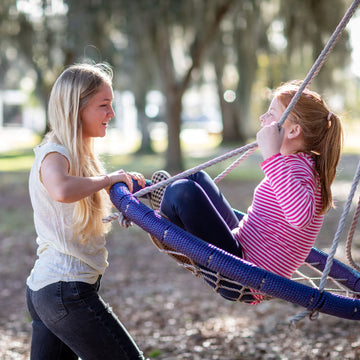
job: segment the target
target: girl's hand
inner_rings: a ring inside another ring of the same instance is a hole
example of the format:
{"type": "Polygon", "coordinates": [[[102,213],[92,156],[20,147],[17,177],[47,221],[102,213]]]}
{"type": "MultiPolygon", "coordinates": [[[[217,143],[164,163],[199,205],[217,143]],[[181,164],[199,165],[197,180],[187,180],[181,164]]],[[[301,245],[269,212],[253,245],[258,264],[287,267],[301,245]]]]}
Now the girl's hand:
{"type": "Polygon", "coordinates": [[[144,188],[145,186],[145,176],[144,178],[143,174],[136,172],[129,172],[128,174],[130,175],[132,179],[136,180],[141,188],[144,188]]]}
{"type": "Polygon", "coordinates": [[[279,153],[282,145],[284,135],[284,131],[283,127],[279,128],[277,122],[274,122],[269,125],[264,126],[257,134],[257,142],[261,152],[264,159],[265,160],[279,153]]]}
{"type": "Polygon", "coordinates": [[[130,192],[132,192],[133,188],[132,178],[131,174],[124,171],[125,170],[120,169],[107,175],[110,180],[110,184],[109,185],[106,189],[108,191],[113,184],[121,182],[125,183],[128,187],[130,192]]]}

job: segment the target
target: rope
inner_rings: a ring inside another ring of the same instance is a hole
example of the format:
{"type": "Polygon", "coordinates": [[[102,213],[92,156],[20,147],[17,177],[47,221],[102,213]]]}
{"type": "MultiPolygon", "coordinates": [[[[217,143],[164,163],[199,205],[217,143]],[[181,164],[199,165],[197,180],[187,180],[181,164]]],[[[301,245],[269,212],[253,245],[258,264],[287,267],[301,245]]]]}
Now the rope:
{"type": "MultiPolygon", "coordinates": [[[[281,127],[292,110],[304,90],[312,81],[316,77],[339,38],[350,19],[353,15],[360,2],[360,0],[354,0],[354,1],[340,22],[317,59],[310,70],[294,96],[287,107],[279,121],[279,128],[281,127]]],[[[241,154],[253,148],[257,148],[258,144],[253,142],[216,158],[193,168],[189,169],[170,178],[140,190],[133,195],[136,197],[140,197],[155,190],[166,186],[175,181],[186,177],[194,173],[204,169],[224,160],[236,155],[241,154]]],[[[239,162],[243,159],[238,158],[239,162]]],[[[230,166],[231,170],[234,167],[230,166]]]]}
{"type": "MultiPolygon", "coordinates": [[[[324,48],[308,73],[303,82],[285,110],[280,119],[278,125],[281,127],[299,99],[302,93],[317,75],[325,62],[328,56],[332,50],[359,4],[360,0],[354,0],[335,30],[324,48]]],[[[204,169],[224,160],[236,155],[245,153],[232,165],[219,176],[221,179],[236,166],[241,161],[250,154],[245,154],[251,151],[252,152],[259,146],[255,141],[245,146],[236,149],[193,168],[189,169],[170,178],[145,188],[133,194],[136,197],[140,197],[162,187],[166,186],[175,181],[186,177],[194,173],[204,169]]],[[[327,278],[331,268],[340,237],[344,227],[346,218],[348,214],[356,188],[360,178],[360,161],[357,172],[346,204],[335,235],[320,282],[319,290],[323,292],[327,278]]],[[[317,317],[317,313],[316,309],[312,311],[308,310],[300,314],[295,316],[291,319],[291,324],[310,314],[311,318],[317,317]]]]}
{"type": "Polygon", "coordinates": [[[354,262],[353,257],[352,259],[351,249],[353,238],[360,213],[360,196],[359,199],[358,203],[352,222],[349,232],[346,244],[346,253],[347,259],[351,266],[358,271],[360,271],[360,265],[354,262]]]}
{"type": "Polygon", "coordinates": [[[186,177],[192,174],[211,166],[229,158],[233,156],[241,154],[247,152],[247,151],[257,147],[256,141],[254,142],[233,150],[208,161],[178,174],[170,178],[157,183],[142,189],[133,194],[137,198],[142,196],[155,190],[166,186],[175,181],[186,177]]]}
{"type": "MultiPolygon", "coordinates": [[[[359,4],[360,0],[354,0],[335,30],[328,42],[313,65],[298,91],[292,99],[282,116],[279,122],[280,127],[286,119],[292,109],[291,105],[295,105],[299,98],[302,92],[311,82],[320,70],[329,54],[332,50],[341,34],[344,29],[353,15],[359,4]]],[[[338,241],[337,237],[339,237],[344,225],[339,222],[338,230],[335,236],[332,248],[331,254],[329,254],[320,284],[322,290],[329,272],[332,265],[334,256],[337,246],[338,241]]],[[[293,325],[294,323],[309,315],[311,319],[313,312],[307,310],[291,318],[290,321],[293,325]]],[[[348,210],[344,209],[343,215],[348,214],[348,210]]],[[[345,222],[345,219],[341,220],[341,222],[345,222]]],[[[342,216],[343,219],[346,216],[342,216]]]]}
{"type": "Polygon", "coordinates": [[[256,147],[253,148],[248,150],[242,155],[234,162],[220,174],[214,179],[214,182],[217,183],[227,176],[230,172],[236,168],[240,163],[253,153],[256,149],[256,147]]]}
{"type": "MultiPolygon", "coordinates": [[[[217,163],[227,159],[236,155],[243,154],[237,161],[237,164],[251,154],[257,148],[257,144],[254,142],[233,150],[217,157],[206,162],[200,165],[187,170],[172,177],[152,185],[144,188],[134,193],[133,196],[138,198],[143,196],[155,190],[166,186],[175,181],[186,177],[201,170],[211,166],[217,163]]],[[[102,221],[104,223],[110,222],[117,219],[121,216],[124,218],[122,214],[116,213],[103,218],[102,221]]],[[[122,227],[128,227],[128,226],[125,220],[119,219],[119,222],[122,227]]],[[[222,176],[221,180],[225,171],[218,176],[222,176]]]]}
{"type": "MultiPolygon", "coordinates": [[[[339,222],[338,227],[333,240],[332,246],[329,252],[325,266],[320,280],[319,287],[318,287],[320,291],[324,291],[325,285],[333,263],[334,258],[341,235],[345,226],[345,222],[348,215],[357,186],[360,180],[360,160],[358,164],[357,170],[354,177],[349,195],[342,214],[339,222]]],[[[290,321],[293,325],[297,321],[298,321],[309,315],[313,319],[315,315],[313,315],[318,313],[316,309],[311,311],[307,310],[291,318],[290,321]]]]}
{"type": "Polygon", "coordinates": [[[292,99],[287,108],[284,112],[279,122],[279,127],[283,125],[284,122],[290,113],[296,103],[300,97],[303,91],[312,81],[316,77],[327,58],[329,54],[332,50],[342,33],[344,29],[353,15],[360,2],[360,0],[354,0],[352,4],[347,11],[335,30],[317,59],[308,73],[303,83],[302,83],[294,97],[292,99]]]}
{"type": "Polygon", "coordinates": [[[332,261],[334,257],[339,241],[342,232],[345,226],[345,222],[349,212],[356,189],[360,179],[360,160],[358,166],[349,195],[346,203],[340,220],[338,226],[333,242],[333,244],[328,256],[326,264],[321,281],[319,287],[321,291],[324,287],[326,282],[326,278],[330,271],[332,265],[332,261]]]}
{"type": "Polygon", "coordinates": [[[113,213],[106,217],[102,219],[102,222],[105,223],[111,222],[117,219],[121,227],[127,228],[133,225],[132,222],[127,219],[122,213],[116,212],[117,213],[113,213]]]}
{"type": "MultiPolygon", "coordinates": [[[[155,190],[166,186],[175,181],[186,177],[190,175],[236,155],[243,154],[236,161],[223,172],[214,179],[216,183],[221,180],[241,162],[256,150],[257,144],[254,142],[233,150],[193,168],[189,169],[170,178],[144,188],[134,193],[133,196],[138,198],[143,196],[155,190]]],[[[104,223],[110,222],[118,219],[121,226],[126,228],[132,225],[127,225],[126,218],[125,219],[122,214],[117,213],[113,213],[108,216],[103,218],[102,221],[104,223]]]]}

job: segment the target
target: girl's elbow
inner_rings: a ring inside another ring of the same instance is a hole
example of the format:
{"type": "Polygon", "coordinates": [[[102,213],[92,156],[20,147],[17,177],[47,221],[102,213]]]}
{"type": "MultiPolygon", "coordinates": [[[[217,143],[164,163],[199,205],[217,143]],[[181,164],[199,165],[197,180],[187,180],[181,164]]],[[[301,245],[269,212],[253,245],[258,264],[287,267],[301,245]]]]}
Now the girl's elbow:
{"type": "Polygon", "coordinates": [[[73,201],[70,201],[67,197],[63,196],[57,194],[57,195],[52,196],[53,200],[57,201],[55,202],[66,203],[70,203],[73,201]]]}
{"type": "Polygon", "coordinates": [[[58,198],[60,199],[56,200],[57,202],[64,203],[70,203],[74,202],[74,201],[67,198],[58,198]]]}
{"type": "Polygon", "coordinates": [[[297,208],[296,211],[289,212],[287,218],[288,222],[296,229],[299,230],[303,230],[307,228],[313,221],[315,216],[315,210],[314,206],[307,206],[305,207],[297,208]]]}
{"type": "Polygon", "coordinates": [[[313,217],[306,217],[308,218],[300,219],[293,219],[289,220],[289,222],[294,229],[299,230],[305,230],[312,222],[313,217]]]}
{"type": "Polygon", "coordinates": [[[69,203],[73,202],[68,192],[66,189],[60,188],[51,192],[50,195],[53,199],[54,200],[61,203],[69,203]]]}
{"type": "Polygon", "coordinates": [[[293,228],[299,231],[305,230],[310,224],[311,223],[295,223],[297,224],[292,224],[293,228]]]}

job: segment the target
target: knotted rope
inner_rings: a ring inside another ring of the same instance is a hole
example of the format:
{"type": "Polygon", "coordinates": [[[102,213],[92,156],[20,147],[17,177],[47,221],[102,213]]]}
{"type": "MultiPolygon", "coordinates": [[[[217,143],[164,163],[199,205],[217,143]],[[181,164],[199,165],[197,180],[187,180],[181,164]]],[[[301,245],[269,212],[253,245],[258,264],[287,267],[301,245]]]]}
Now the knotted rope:
{"type": "Polygon", "coordinates": [[[117,220],[118,220],[119,223],[121,227],[127,228],[133,225],[133,223],[126,218],[122,213],[116,212],[117,213],[113,213],[106,217],[102,219],[102,222],[105,223],[111,222],[117,220]]]}

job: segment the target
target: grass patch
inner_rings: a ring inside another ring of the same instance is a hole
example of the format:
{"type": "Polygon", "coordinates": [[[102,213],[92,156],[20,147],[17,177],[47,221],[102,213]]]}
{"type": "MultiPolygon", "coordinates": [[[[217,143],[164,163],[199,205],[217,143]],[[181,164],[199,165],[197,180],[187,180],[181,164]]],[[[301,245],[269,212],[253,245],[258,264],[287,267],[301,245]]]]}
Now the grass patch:
{"type": "Polygon", "coordinates": [[[23,150],[11,151],[0,155],[0,172],[11,172],[28,171],[31,167],[34,160],[34,153],[32,149],[21,149],[23,150]]]}
{"type": "Polygon", "coordinates": [[[28,172],[22,172],[5,172],[1,174],[0,191],[0,197],[2,200],[2,205],[0,208],[0,216],[1,220],[0,225],[0,237],[16,233],[26,233],[33,232],[34,228],[33,223],[33,215],[29,198],[28,189],[28,172]]]}
{"type": "MultiPolygon", "coordinates": [[[[117,155],[107,154],[102,154],[101,159],[105,164],[107,171],[113,171],[121,168],[127,171],[137,171],[143,173],[145,177],[150,178],[152,173],[157,170],[165,168],[165,153],[156,153],[143,155],[135,154],[121,154],[117,155]]],[[[27,150],[14,151],[0,155],[1,184],[7,181],[6,173],[25,173],[27,177],[34,160],[32,148],[27,150]]],[[[260,165],[262,160],[259,152],[256,152],[239,164],[226,178],[227,180],[242,181],[258,181],[262,179],[263,175],[260,165]]],[[[184,166],[186,170],[200,165],[229,150],[218,148],[207,156],[195,157],[188,156],[184,158],[184,166]]],[[[204,169],[214,178],[218,175],[238,158],[236,156],[204,169]]],[[[355,171],[353,167],[348,165],[344,167],[339,165],[339,177],[348,180],[352,179],[355,171]]],[[[352,155],[348,153],[344,153],[345,156],[354,158],[354,168],[358,162],[357,155],[352,155]]],[[[11,181],[16,181],[18,180],[11,177],[11,181]]]]}
{"type": "Polygon", "coordinates": [[[0,216],[1,220],[0,227],[0,238],[4,236],[13,236],[20,233],[23,234],[28,234],[34,232],[33,213],[31,209],[27,208],[25,209],[21,207],[15,207],[6,209],[0,208],[0,216]]]}
{"type": "MultiPolygon", "coordinates": [[[[119,146],[122,142],[127,141],[125,149],[129,149],[128,139],[119,138],[118,132],[109,133],[109,139],[104,139],[101,139],[103,148],[97,150],[102,152],[101,159],[104,161],[107,171],[113,171],[121,168],[127,171],[139,171],[149,178],[154,171],[165,168],[166,161],[164,149],[160,150],[153,154],[124,153],[119,146]],[[107,146],[104,147],[105,140],[107,141],[107,146]]],[[[217,136],[208,136],[206,141],[202,138],[203,134],[196,131],[187,135],[185,142],[185,136],[182,137],[183,155],[184,169],[190,169],[229,151],[237,148],[240,144],[232,144],[226,148],[219,146],[221,137],[217,136]]],[[[34,154],[32,148],[23,149],[17,150],[13,150],[4,153],[0,153],[0,172],[20,172],[29,171],[34,160],[34,154]]],[[[245,160],[227,176],[227,180],[244,181],[259,181],[263,176],[260,166],[261,158],[259,151],[257,151],[245,160]]],[[[343,156],[348,156],[352,154],[359,154],[359,146],[357,135],[360,130],[360,124],[353,122],[346,125],[346,137],[343,152],[343,156]]],[[[214,178],[227,168],[237,157],[232,158],[221,162],[205,169],[214,178]]],[[[340,178],[352,179],[355,170],[351,168],[339,171],[340,178]]],[[[163,143],[158,138],[153,144],[163,143]]],[[[358,162],[357,155],[353,155],[356,163],[358,162]]]]}
{"type": "Polygon", "coordinates": [[[153,350],[150,352],[149,352],[148,356],[151,358],[155,358],[162,355],[162,351],[159,349],[155,349],[153,350]]]}

